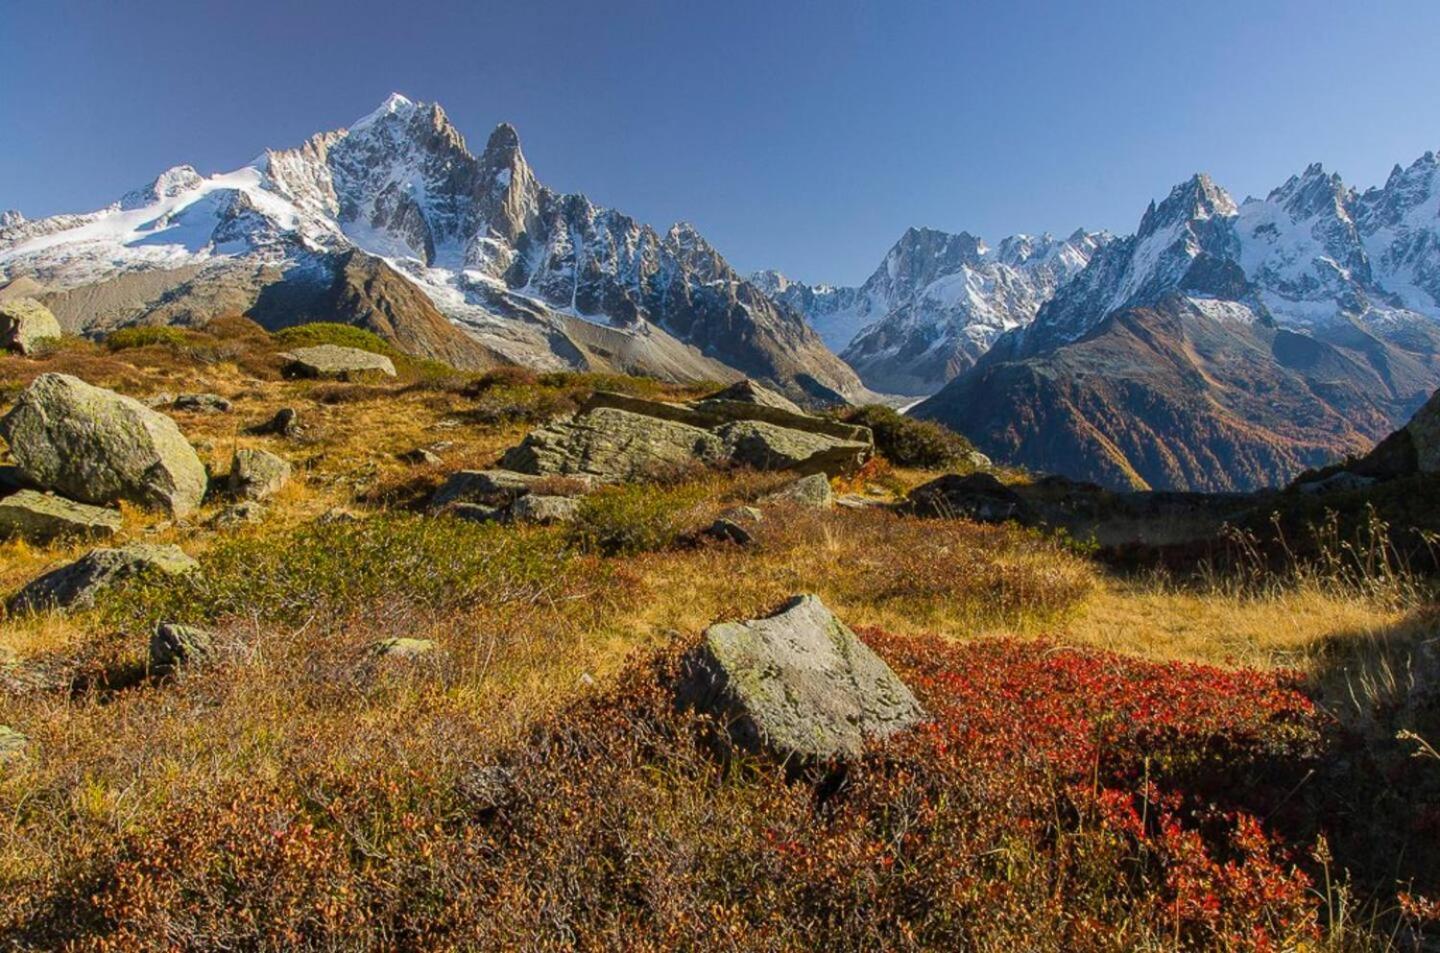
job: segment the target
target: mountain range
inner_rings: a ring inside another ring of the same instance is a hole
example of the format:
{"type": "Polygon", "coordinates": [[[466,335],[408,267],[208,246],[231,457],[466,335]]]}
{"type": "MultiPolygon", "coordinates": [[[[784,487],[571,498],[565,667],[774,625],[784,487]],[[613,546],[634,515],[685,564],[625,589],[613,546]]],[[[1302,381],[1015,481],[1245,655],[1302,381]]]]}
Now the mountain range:
{"type": "Polygon", "coordinates": [[[266,151],[237,171],[207,177],[179,165],[99,211],[29,220],[17,212],[0,212],[0,294],[38,296],[71,332],[96,335],[132,323],[197,324],[240,312],[272,328],[315,320],[344,321],[374,330],[406,350],[470,369],[506,364],[646,374],[679,381],[757,378],[810,406],[893,397],[925,398],[912,413],[943,421],[999,460],[1115,486],[1231,490],[1285,482],[1299,470],[1362,450],[1406,420],[1440,382],[1440,163],[1431,152],[1362,193],[1315,164],[1261,198],[1237,202],[1208,176],[1196,175],[1148,207],[1128,237],[1078,229],[1066,237],[1014,235],[992,247],[974,234],[911,227],[860,286],[809,285],[772,270],[741,277],[692,225],[676,224],[663,233],[579,194],[560,194],[539,182],[511,125],[498,125],[477,155],[439,107],[394,95],[348,128],[317,134],[295,148],[266,151]]]}
{"type": "Polygon", "coordinates": [[[1002,334],[980,360],[913,411],[964,431],[985,450],[1015,463],[1112,485],[1211,490],[1245,489],[1282,483],[1301,469],[1364,450],[1408,418],[1440,383],[1440,162],[1429,152],[1405,169],[1397,166],[1384,186],[1360,193],[1314,164],[1267,195],[1238,204],[1206,175],[1196,175],[1146,210],[1134,235],[1108,242],[1038,310],[1033,321],[1002,334]]]}
{"type": "Polygon", "coordinates": [[[797,312],[776,302],[741,276],[689,224],[677,224],[662,234],[617,211],[594,206],[584,195],[556,193],[537,180],[510,125],[498,125],[477,157],[438,105],[413,102],[397,94],[347,129],[317,134],[297,148],[267,151],[238,171],[206,178],[187,166],[175,167],[101,211],[29,221],[15,212],[0,220],[0,269],[10,279],[25,277],[69,331],[90,333],[134,323],[200,324],[222,313],[245,313],[270,327],[323,318],[368,326],[423,354],[471,368],[506,363],[648,374],[673,380],[758,378],[807,403],[828,403],[866,395],[856,373],[829,351],[797,312]]]}

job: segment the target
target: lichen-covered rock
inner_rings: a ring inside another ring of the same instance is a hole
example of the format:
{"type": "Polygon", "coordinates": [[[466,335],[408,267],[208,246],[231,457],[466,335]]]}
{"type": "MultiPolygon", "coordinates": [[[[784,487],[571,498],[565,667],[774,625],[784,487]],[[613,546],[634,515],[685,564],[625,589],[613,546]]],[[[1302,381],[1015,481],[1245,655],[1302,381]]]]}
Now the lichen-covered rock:
{"type": "Polygon", "coordinates": [[[246,448],[235,453],[227,481],[227,490],[237,498],[256,501],[267,499],[279,490],[289,481],[292,472],[290,463],[277,455],[264,450],[246,448]]]}
{"type": "Polygon", "coordinates": [[[174,575],[198,570],[198,563],[174,545],[133,544],[120,548],[98,548],[72,563],[41,576],[25,586],[8,604],[10,613],[39,611],[50,608],[71,609],[92,607],[98,594],[120,582],[144,572],[156,572],[174,575]]]}
{"type": "Polygon", "coordinates": [[[298,348],[279,356],[286,361],[285,372],[293,376],[317,378],[322,377],[345,379],[358,375],[377,373],[392,377],[396,376],[396,370],[390,357],[357,348],[326,344],[309,347],[298,348]]]}
{"type": "Polygon", "coordinates": [[[63,537],[78,537],[98,540],[112,536],[121,529],[122,519],[117,510],[79,503],[60,497],[31,490],[22,490],[0,499],[0,538],[18,536],[31,542],[44,543],[63,537]]]}
{"type": "Polygon", "coordinates": [[[0,348],[24,355],[32,354],[43,341],[62,337],[62,329],[58,321],[48,308],[33,298],[19,297],[0,301],[0,348]]]}
{"type": "Polygon", "coordinates": [[[834,494],[828,478],[822,473],[815,473],[794,482],[767,497],[764,502],[775,502],[790,503],[818,509],[829,509],[834,501],[834,494]]]}
{"type": "Polygon", "coordinates": [[[200,413],[226,413],[232,409],[232,403],[227,399],[214,393],[193,393],[181,395],[175,398],[172,404],[174,409],[200,413]]]}
{"type": "Polygon", "coordinates": [[[173,623],[160,623],[156,628],[149,643],[149,667],[152,674],[161,676],[171,674],[181,665],[192,666],[205,663],[213,658],[215,653],[215,636],[211,631],[193,626],[173,623]]]}
{"type": "Polygon", "coordinates": [[[702,535],[718,541],[731,543],[742,546],[750,545],[754,540],[753,534],[739,523],[727,518],[719,517],[708,527],[702,531],[702,535]]]}
{"type": "Polygon", "coordinates": [[[799,406],[782,395],[763,386],[753,380],[747,378],[716,392],[697,402],[697,406],[703,407],[710,403],[728,402],[747,403],[783,410],[799,415],[806,414],[799,406]]]}
{"type": "Polygon", "coordinates": [[[493,506],[504,505],[529,493],[537,487],[544,489],[546,495],[571,496],[583,494],[593,488],[594,481],[586,477],[571,476],[561,480],[553,476],[532,474],[500,469],[484,470],[462,470],[452,473],[433,495],[430,506],[435,509],[459,503],[481,503],[493,506]]]}
{"type": "Polygon", "coordinates": [[[505,513],[505,520],[512,523],[545,525],[573,523],[578,517],[579,509],[579,501],[571,497],[540,495],[531,493],[519,498],[510,504],[505,513]]]}
{"type": "Polygon", "coordinates": [[[726,724],[733,740],[744,749],[769,751],[784,760],[807,762],[852,758],[862,753],[866,740],[881,739],[915,724],[924,716],[920,704],[899,677],[813,595],[797,596],[769,618],[712,625],[688,661],[677,693],[680,704],[717,715],[726,724]]]}
{"type": "Polygon", "coordinates": [[[698,463],[717,464],[727,458],[722,440],[700,427],[608,407],[599,407],[533,430],[521,444],[506,452],[500,464],[507,469],[530,474],[587,475],[605,483],[627,481],[698,463]]]}
{"type": "Polygon", "coordinates": [[[435,655],[438,651],[438,645],[433,640],[404,637],[398,637],[379,641],[374,646],[372,651],[377,657],[391,659],[415,659],[435,655]]]}
{"type": "Polygon", "coordinates": [[[428,448],[418,447],[397,454],[397,459],[405,463],[418,466],[423,465],[433,466],[442,463],[442,459],[428,448]]]}
{"type": "Polygon", "coordinates": [[[243,500],[224,509],[212,519],[211,524],[217,528],[224,529],[230,529],[241,526],[257,524],[263,521],[266,514],[266,509],[264,505],[254,500],[243,500]]]}
{"type": "Polygon", "coordinates": [[[763,513],[755,507],[746,505],[729,507],[720,514],[721,518],[738,523],[757,523],[763,521],[763,513]]]}
{"type": "Polygon", "coordinates": [[[858,467],[870,453],[870,445],[790,428],[762,421],[745,420],[726,424],[714,432],[722,439],[730,461],[760,470],[794,470],[811,473],[841,473],[858,467]]]}
{"type": "Polygon", "coordinates": [[[132,399],[64,374],[46,373],[35,379],[0,423],[0,435],[6,439],[17,466],[30,483],[90,504],[109,504],[124,500],[183,516],[198,506],[206,491],[206,469],[173,420],[132,399]]]}
{"type": "Polygon", "coordinates": [[[251,427],[248,432],[257,435],[272,435],[292,438],[300,435],[302,431],[297,411],[290,407],[282,407],[268,420],[251,427]]]}

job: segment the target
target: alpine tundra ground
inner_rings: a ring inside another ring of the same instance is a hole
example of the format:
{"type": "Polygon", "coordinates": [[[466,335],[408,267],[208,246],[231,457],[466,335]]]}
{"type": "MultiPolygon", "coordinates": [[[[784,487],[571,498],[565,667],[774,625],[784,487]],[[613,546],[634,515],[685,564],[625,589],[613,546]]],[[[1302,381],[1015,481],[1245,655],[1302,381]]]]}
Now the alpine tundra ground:
{"type": "MultiPolygon", "coordinates": [[[[758,501],[788,478],[747,472],[690,472],[590,495],[569,527],[480,525],[424,512],[427,497],[453,470],[488,466],[534,424],[571,409],[595,387],[677,398],[702,394],[636,379],[503,371],[469,375],[395,354],[399,379],[358,384],[282,380],[277,351],[327,339],[386,351],[378,339],[318,325],[270,335],[240,318],[195,331],[120,331],[106,345],[67,340],[37,359],[0,357],[0,410],[37,374],[57,369],[137,397],[206,391],[231,400],[230,412],[170,412],[214,473],[224,473],[236,448],[265,448],[290,460],[297,474],[254,523],[216,527],[223,500],[180,522],[127,509],[122,539],[179,543],[204,569],[192,580],[135,579],[83,613],[12,616],[0,622],[0,721],[29,739],[23,754],[0,767],[0,938],[14,949],[579,949],[1370,950],[1427,948],[1440,913],[1440,766],[1431,586],[1388,551],[1383,530],[1344,543],[1361,558],[1257,572],[1114,572],[1083,541],[1005,526],[903,517],[886,510],[767,505],[750,547],[696,538],[724,508],[758,501]],[[718,757],[701,718],[676,712],[665,687],[679,656],[710,622],[760,616],[798,592],[815,592],[912,686],[931,718],[847,768],[794,776],[756,757],[718,757]],[[216,663],[159,679],[145,669],[150,631],[161,620],[207,625],[219,636],[216,663]],[[411,660],[377,655],[375,645],[390,638],[432,639],[439,650],[411,660]],[[297,411],[297,436],[250,434],[283,406],[297,411]]],[[[840,489],[893,500],[939,471],[912,468],[914,444],[880,441],[898,460],[873,462],[840,489]]],[[[0,594],[84,553],[87,545],[38,547],[0,543],[0,594]]]]}

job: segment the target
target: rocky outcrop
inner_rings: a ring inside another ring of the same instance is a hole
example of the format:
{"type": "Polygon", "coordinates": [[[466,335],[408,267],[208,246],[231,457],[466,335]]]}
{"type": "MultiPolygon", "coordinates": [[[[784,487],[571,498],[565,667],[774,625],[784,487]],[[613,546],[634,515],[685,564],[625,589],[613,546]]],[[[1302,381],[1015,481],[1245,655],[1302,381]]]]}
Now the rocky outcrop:
{"type": "Polygon", "coordinates": [[[44,305],[32,298],[20,297],[0,300],[0,348],[24,355],[32,354],[44,340],[60,338],[63,330],[56,318],[44,305]]]}
{"type": "Polygon", "coordinates": [[[579,501],[571,497],[542,495],[531,493],[517,499],[505,510],[504,517],[507,522],[519,524],[548,525],[574,523],[579,515],[579,501]]]}
{"type": "Polygon", "coordinates": [[[239,450],[235,453],[227,480],[227,489],[231,495],[243,500],[258,501],[267,499],[282,488],[290,479],[292,467],[285,459],[267,451],[247,448],[239,450]]]}
{"type": "Polygon", "coordinates": [[[735,464],[766,470],[839,473],[858,467],[872,452],[872,439],[868,429],[815,417],[769,404],[714,397],[691,404],[673,404],[600,391],[574,415],[538,428],[503,456],[501,467],[530,474],[578,474],[604,482],[635,480],[685,466],[735,464]]]}
{"type": "Polygon", "coordinates": [[[379,374],[392,377],[396,376],[396,370],[390,357],[357,348],[326,344],[295,349],[279,356],[286,361],[285,372],[296,377],[349,379],[369,374],[379,374]]]}
{"type": "Polygon", "coordinates": [[[677,693],[680,705],[711,713],[721,720],[733,741],[744,750],[765,750],[785,761],[816,762],[859,757],[868,742],[885,738],[916,723],[924,716],[920,704],[899,677],[812,594],[795,597],[769,618],[712,625],[688,660],[677,693]]]}
{"type": "Polygon", "coordinates": [[[574,477],[558,480],[551,476],[523,473],[510,470],[493,469],[489,470],[462,470],[451,474],[435,493],[430,503],[432,510],[463,503],[497,506],[505,505],[538,489],[552,496],[575,496],[587,491],[595,485],[592,480],[574,477]]]}
{"type": "Polygon", "coordinates": [[[12,614],[53,608],[64,609],[80,609],[92,607],[101,592],[141,573],[154,572],[175,575],[198,570],[198,563],[174,545],[133,544],[119,549],[97,548],[75,562],[47,573],[27,584],[10,602],[8,608],[12,614]]]}
{"type": "Polygon", "coordinates": [[[179,667],[199,665],[211,660],[216,652],[216,639],[213,632],[193,626],[173,623],[161,623],[156,627],[149,644],[149,669],[152,675],[163,676],[174,673],[179,667]]]}
{"type": "Polygon", "coordinates": [[[35,543],[47,543],[58,538],[75,537],[96,540],[113,536],[121,528],[122,518],[117,510],[78,503],[64,498],[31,490],[22,490],[0,500],[0,538],[16,536],[35,543]]]}
{"type": "Polygon", "coordinates": [[[103,504],[127,501],[182,517],[200,504],[208,482],[204,467],[174,421],[132,399],[63,374],[47,373],[35,379],[0,423],[0,435],[7,440],[16,465],[30,483],[82,502],[103,504]]]}

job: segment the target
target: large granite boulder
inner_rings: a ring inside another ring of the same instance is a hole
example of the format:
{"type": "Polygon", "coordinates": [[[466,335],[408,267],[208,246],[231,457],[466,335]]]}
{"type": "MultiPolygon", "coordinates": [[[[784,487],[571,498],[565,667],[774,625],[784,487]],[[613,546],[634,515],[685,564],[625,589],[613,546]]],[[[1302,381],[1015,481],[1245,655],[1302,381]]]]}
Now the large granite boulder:
{"type": "Polygon", "coordinates": [[[227,481],[227,490],[238,499],[256,501],[267,499],[283,487],[290,479],[292,467],[287,461],[277,455],[264,450],[246,448],[235,451],[227,481]]]}
{"type": "Polygon", "coordinates": [[[0,348],[24,355],[32,354],[42,341],[62,337],[62,329],[58,321],[48,308],[33,298],[19,297],[0,301],[0,348]]]}
{"type": "Polygon", "coordinates": [[[207,481],[204,466],[173,420],[127,397],[61,373],[46,373],[35,379],[0,423],[0,435],[7,440],[16,465],[29,482],[85,503],[108,504],[124,500],[183,516],[199,505],[204,495],[207,481]]]}
{"type": "Polygon", "coordinates": [[[8,607],[11,614],[51,608],[80,609],[92,607],[101,592],[131,577],[149,572],[177,575],[198,569],[198,563],[174,545],[133,544],[120,548],[97,548],[75,562],[47,573],[29,583],[10,601],[8,607]]]}
{"type": "Polygon", "coordinates": [[[26,489],[0,499],[0,538],[18,536],[34,543],[47,543],[58,538],[69,537],[100,539],[112,536],[121,529],[122,519],[118,510],[78,503],[65,498],[26,489]]]}
{"type": "Polygon", "coordinates": [[[743,749],[768,751],[784,760],[804,763],[856,757],[869,739],[881,739],[915,724],[924,716],[920,704],[899,677],[813,595],[797,596],[768,618],[712,625],[688,660],[677,692],[679,704],[717,715],[725,723],[732,739],[743,749]]]}
{"type": "Polygon", "coordinates": [[[617,482],[637,479],[698,463],[717,464],[727,458],[722,440],[700,427],[608,407],[599,407],[533,430],[520,445],[506,452],[500,464],[507,469],[532,474],[585,475],[603,482],[617,482]]]}
{"type": "Polygon", "coordinates": [[[357,348],[326,344],[309,347],[298,348],[280,355],[285,362],[284,372],[296,377],[349,379],[356,376],[377,373],[392,377],[396,376],[396,370],[390,357],[357,348]]]}
{"type": "Polygon", "coordinates": [[[874,447],[869,429],[812,416],[765,403],[714,397],[691,404],[675,404],[597,391],[576,414],[536,429],[502,458],[501,467],[529,474],[579,474],[607,483],[631,480],[686,466],[736,464],[758,468],[833,473],[849,471],[864,462],[874,447]]]}

